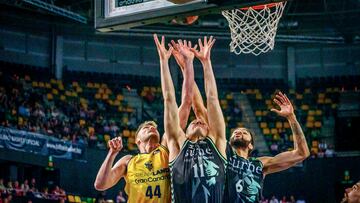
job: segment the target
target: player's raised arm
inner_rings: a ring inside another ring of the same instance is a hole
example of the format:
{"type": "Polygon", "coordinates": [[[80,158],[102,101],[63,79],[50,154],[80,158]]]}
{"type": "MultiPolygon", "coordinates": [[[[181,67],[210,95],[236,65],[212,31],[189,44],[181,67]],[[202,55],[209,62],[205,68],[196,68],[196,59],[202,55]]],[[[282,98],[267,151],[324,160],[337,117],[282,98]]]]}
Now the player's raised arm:
{"type": "Polygon", "coordinates": [[[280,108],[280,110],[274,109],[270,110],[274,112],[281,116],[286,118],[290,124],[292,130],[294,143],[294,150],[285,152],[279,154],[274,157],[262,157],[259,159],[263,162],[264,168],[264,174],[268,174],[280,171],[287,169],[295,164],[304,160],[310,155],[309,149],[303,132],[301,127],[295,116],[294,109],[290,101],[287,96],[279,92],[274,100],[274,101],[280,108]]]}
{"type": "Polygon", "coordinates": [[[171,56],[173,50],[172,46],[168,49],[165,48],[165,39],[163,35],[160,43],[157,36],[158,35],[154,34],[154,40],[156,45],[160,60],[160,65],[161,83],[162,91],[164,102],[164,125],[165,135],[168,136],[164,139],[167,143],[166,145],[173,141],[178,142],[179,134],[182,131],[180,127],[178,111],[178,107],[176,103],[175,91],[168,64],[169,59],[171,56]]]}
{"type": "Polygon", "coordinates": [[[194,85],[194,90],[192,102],[192,106],[194,113],[196,117],[201,119],[205,121],[208,125],[207,111],[206,106],[205,108],[204,103],[199,89],[196,83],[194,85]]]}
{"type": "MultiPolygon", "coordinates": [[[[185,129],[187,123],[191,108],[194,89],[194,70],[193,66],[194,54],[190,50],[192,47],[191,41],[182,40],[178,40],[178,45],[172,40],[168,47],[174,47],[172,54],[180,67],[184,78],[182,86],[182,93],[181,104],[179,108],[179,113],[180,125],[183,130],[185,129]]],[[[195,45],[195,49],[196,47],[198,45],[195,45]]]]}
{"type": "MultiPolygon", "coordinates": [[[[204,105],[203,100],[201,94],[197,85],[194,80],[193,88],[192,107],[196,117],[200,118],[208,123],[207,115],[207,111],[204,105]]],[[[174,48],[173,55],[182,72],[184,79],[182,95],[184,98],[184,89],[185,83],[186,78],[186,74],[184,70],[185,64],[185,60],[184,58],[176,48],[177,44],[173,39],[171,43],[174,48]]],[[[179,113],[181,126],[185,126],[187,124],[183,125],[182,124],[183,120],[182,122],[181,110],[179,113]]],[[[190,43],[190,48],[196,49],[198,45],[196,45],[192,48],[190,43]]],[[[186,119],[185,123],[188,120],[186,119]]]]}
{"type": "Polygon", "coordinates": [[[109,148],[110,148],[106,158],[105,159],[98,172],[94,185],[95,189],[101,191],[108,189],[115,185],[120,179],[126,175],[126,170],[128,162],[131,158],[131,156],[127,155],[123,157],[113,166],[114,161],[118,153],[122,150],[123,146],[121,137],[118,137],[113,139],[108,142],[109,148]]]}
{"type": "Polygon", "coordinates": [[[217,87],[213,71],[211,63],[211,50],[216,40],[211,36],[208,40],[205,36],[202,43],[201,39],[198,40],[200,51],[193,49],[192,50],[197,58],[201,61],[203,68],[204,73],[205,89],[207,100],[207,116],[209,124],[210,130],[210,136],[212,136],[220,152],[225,156],[226,143],[225,130],[225,123],[223,115],[218,97],[217,87]]]}

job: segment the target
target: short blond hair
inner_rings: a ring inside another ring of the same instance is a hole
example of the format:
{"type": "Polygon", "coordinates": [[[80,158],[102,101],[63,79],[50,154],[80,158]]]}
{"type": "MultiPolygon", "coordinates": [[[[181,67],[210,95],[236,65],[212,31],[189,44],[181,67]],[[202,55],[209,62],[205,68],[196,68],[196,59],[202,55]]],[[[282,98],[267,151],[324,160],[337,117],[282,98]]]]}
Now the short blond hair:
{"type": "Polygon", "coordinates": [[[141,123],[137,129],[135,134],[135,138],[137,138],[139,131],[144,127],[148,125],[152,126],[156,128],[157,128],[157,124],[153,121],[146,121],[142,123],[141,123]]]}

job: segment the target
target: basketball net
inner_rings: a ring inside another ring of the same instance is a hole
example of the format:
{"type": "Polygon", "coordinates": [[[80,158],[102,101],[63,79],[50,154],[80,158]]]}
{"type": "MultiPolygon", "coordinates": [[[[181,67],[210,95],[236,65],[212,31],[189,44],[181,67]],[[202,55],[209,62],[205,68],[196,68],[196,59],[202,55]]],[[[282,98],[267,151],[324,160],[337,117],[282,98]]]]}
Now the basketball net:
{"type": "Polygon", "coordinates": [[[264,5],[238,9],[222,11],[222,15],[227,19],[231,33],[230,51],[238,55],[242,53],[246,54],[251,53],[257,56],[262,53],[265,53],[274,48],[274,44],[279,20],[283,13],[286,2],[281,2],[277,3],[273,3],[264,5]]]}

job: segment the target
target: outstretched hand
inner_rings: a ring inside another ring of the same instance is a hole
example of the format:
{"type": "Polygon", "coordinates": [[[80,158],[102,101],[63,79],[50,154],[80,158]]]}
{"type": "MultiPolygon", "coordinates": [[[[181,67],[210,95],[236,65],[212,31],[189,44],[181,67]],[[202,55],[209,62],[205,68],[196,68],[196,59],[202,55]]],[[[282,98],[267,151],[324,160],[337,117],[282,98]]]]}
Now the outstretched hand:
{"type": "Polygon", "coordinates": [[[178,43],[177,43],[173,40],[171,40],[171,44],[169,43],[168,45],[169,47],[173,47],[173,49],[172,53],[176,61],[182,69],[185,67],[186,61],[193,61],[194,57],[194,53],[190,50],[193,48],[195,49],[197,48],[197,44],[193,47],[191,41],[182,40],[178,40],[178,43]]]}
{"type": "Polygon", "coordinates": [[[155,34],[153,35],[154,39],[157,49],[160,59],[161,60],[168,60],[171,56],[173,49],[173,47],[169,47],[169,49],[166,49],[165,46],[165,38],[166,37],[162,36],[161,41],[160,43],[157,36],[157,34],[155,34]]]}
{"type": "Polygon", "coordinates": [[[271,111],[276,113],[280,116],[287,118],[294,115],[294,109],[290,101],[284,93],[283,95],[280,91],[279,93],[277,93],[273,101],[280,107],[280,110],[274,109],[276,108],[271,109],[271,111]]]}
{"type": "Polygon", "coordinates": [[[202,43],[201,39],[198,39],[198,43],[200,50],[195,49],[197,48],[192,48],[191,50],[199,60],[203,62],[203,61],[210,60],[211,52],[211,50],[216,40],[216,39],[212,37],[214,36],[210,36],[209,41],[205,35],[203,42],[202,43]]]}

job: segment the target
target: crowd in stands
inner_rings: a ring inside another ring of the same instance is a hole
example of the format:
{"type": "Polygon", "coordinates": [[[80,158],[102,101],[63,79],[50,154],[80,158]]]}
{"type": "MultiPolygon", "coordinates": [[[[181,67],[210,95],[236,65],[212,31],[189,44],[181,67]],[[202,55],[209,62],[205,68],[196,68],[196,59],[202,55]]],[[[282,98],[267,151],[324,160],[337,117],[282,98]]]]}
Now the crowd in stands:
{"type": "Polygon", "coordinates": [[[306,201],[302,198],[300,198],[296,199],[294,195],[290,195],[289,198],[285,196],[284,196],[280,199],[279,199],[275,196],[273,195],[272,197],[268,199],[263,197],[260,202],[261,203],[306,203],[306,201]]]}
{"type": "MultiPolygon", "coordinates": [[[[35,178],[30,179],[30,181],[26,179],[21,184],[18,180],[10,181],[10,180],[5,183],[4,179],[0,177],[0,203],[7,203],[18,200],[26,200],[28,203],[35,202],[39,199],[54,200],[61,203],[66,201],[66,193],[63,189],[58,186],[54,186],[50,188],[44,186],[40,191],[35,178]]],[[[19,202],[25,202],[21,201],[19,202]]]]}
{"type": "MultiPolygon", "coordinates": [[[[288,95],[294,105],[297,117],[300,123],[302,124],[304,132],[308,139],[309,145],[311,148],[311,154],[313,157],[320,156],[322,157],[326,154],[332,156],[331,151],[331,147],[326,143],[321,142],[321,131],[323,123],[326,119],[335,115],[340,92],[339,88],[328,88],[324,91],[319,90],[317,91],[307,88],[302,91],[296,91],[292,89],[288,90],[288,95]]],[[[247,94],[256,116],[257,120],[272,154],[274,155],[282,151],[287,150],[293,146],[293,139],[289,123],[284,119],[276,116],[268,110],[276,107],[272,101],[274,94],[277,90],[270,92],[262,91],[257,89],[245,91],[246,95],[247,94]]]]}
{"type": "MultiPolygon", "coordinates": [[[[157,121],[162,133],[163,111],[163,103],[159,81],[147,81],[134,78],[121,77],[121,81],[113,75],[85,73],[71,72],[64,81],[51,78],[51,76],[27,68],[19,69],[0,69],[0,122],[1,126],[45,134],[76,143],[85,144],[91,147],[106,148],[107,141],[116,136],[123,136],[125,150],[136,150],[135,137],[135,131],[138,124],[144,120],[153,119],[157,121]],[[124,91],[130,91],[133,86],[138,90],[138,95],[143,101],[141,118],[137,113],[137,109],[127,102],[124,91]]],[[[279,86],[283,92],[287,92],[295,107],[296,114],[304,130],[311,148],[312,157],[329,157],[334,156],[334,149],[332,144],[322,140],[322,128],[325,120],[335,115],[339,96],[342,92],[350,89],[357,91],[357,85],[356,78],[346,79],[346,84],[330,78],[330,83],[321,78],[322,83],[315,79],[300,79],[297,90],[289,89],[281,80],[267,79],[246,79],[242,81],[238,79],[219,79],[219,96],[226,123],[228,137],[234,128],[244,126],[243,115],[240,105],[240,101],[234,98],[234,93],[240,93],[246,95],[251,105],[257,121],[271,153],[275,154],[292,148],[292,139],[291,130],[287,121],[274,115],[269,110],[274,107],[272,99],[279,86]],[[327,86],[321,86],[316,84],[328,84],[327,86]],[[313,86],[317,88],[309,88],[313,86]]],[[[176,94],[179,101],[182,96],[179,89],[176,94]]],[[[203,89],[203,85],[199,82],[199,88],[203,89]]],[[[193,119],[194,115],[192,113],[189,120],[193,119]]]]}
{"type": "MultiPolygon", "coordinates": [[[[162,132],[163,103],[161,89],[158,82],[146,84],[146,80],[123,78],[122,85],[119,85],[119,78],[114,76],[111,80],[107,80],[109,75],[98,76],[95,74],[75,73],[63,80],[57,80],[39,70],[30,69],[27,67],[23,69],[0,69],[0,126],[40,133],[78,144],[84,144],[90,147],[105,149],[107,141],[117,136],[122,136],[125,150],[136,151],[135,134],[137,125],[144,120],[153,119],[157,121],[162,132]],[[125,91],[129,91],[135,87],[143,101],[141,118],[138,117],[136,108],[126,101],[125,91]]],[[[218,81],[220,101],[227,127],[227,137],[233,128],[244,126],[243,115],[239,101],[235,98],[234,93],[246,94],[260,128],[271,153],[274,155],[293,147],[291,130],[287,121],[274,115],[269,110],[275,106],[272,100],[278,87],[287,87],[280,81],[268,81],[271,80],[255,81],[247,80],[243,82],[226,79],[218,81]]],[[[330,83],[325,81],[319,82],[315,79],[299,80],[299,86],[296,90],[286,88],[281,90],[287,94],[295,107],[296,114],[304,130],[310,148],[312,157],[330,157],[335,156],[334,146],[323,138],[322,128],[326,119],[336,115],[340,94],[347,90],[358,91],[356,81],[346,80],[348,84],[344,84],[335,79],[330,83]],[[320,84],[329,84],[324,87],[320,84]]],[[[0,203],[6,203],[15,198],[26,198],[30,202],[35,198],[73,202],[77,202],[81,197],[68,194],[58,186],[38,188],[35,179],[20,181],[5,181],[0,178],[0,203]]],[[[274,196],[261,199],[261,203],[305,203],[302,198],[297,199],[293,196],[285,197],[278,199],[274,196]]],[[[124,193],[119,193],[113,202],[124,202],[125,197],[124,193]]],[[[177,96],[178,102],[181,97],[181,93],[178,89],[177,96]]],[[[85,202],[93,202],[94,198],[86,198],[85,202]]],[[[193,119],[195,115],[191,114],[189,120],[193,119]]],[[[199,87],[203,89],[200,82],[199,87]]]]}
{"type": "Polygon", "coordinates": [[[105,148],[106,141],[116,136],[121,135],[128,137],[131,142],[127,145],[130,149],[134,149],[134,140],[130,139],[134,134],[137,123],[136,112],[124,102],[124,98],[121,93],[115,94],[108,88],[106,84],[92,83],[80,84],[76,82],[69,84],[64,84],[61,80],[47,79],[40,81],[31,79],[31,75],[25,75],[11,74],[0,72],[0,120],[1,126],[14,128],[48,135],[81,144],[83,143],[93,147],[105,148]]]}
{"type": "MultiPolygon", "coordinates": [[[[311,78],[299,79],[297,90],[289,89],[287,94],[294,105],[297,117],[302,126],[311,150],[311,157],[316,157],[320,158],[327,157],[333,157],[335,154],[333,143],[327,139],[329,135],[324,132],[324,123],[330,119],[336,117],[339,100],[341,94],[350,91],[357,92],[360,84],[357,76],[349,76],[348,77],[324,78],[311,78]]],[[[247,93],[248,97],[254,109],[259,125],[262,130],[268,145],[272,154],[276,154],[280,152],[292,148],[292,139],[291,130],[286,120],[274,116],[268,109],[273,108],[274,103],[270,101],[274,98],[274,94],[277,90],[268,91],[256,89],[247,93]]]]}
{"type": "MultiPolygon", "coordinates": [[[[38,78],[30,73],[28,74],[17,74],[23,71],[12,72],[7,70],[0,72],[0,120],[1,126],[13,128],[53,136],[57,138],[70,141],[74,143],[85,144],[91,147],[105,148],[108,140],[120,135],[124,138],[125,146],[128,150],[132,150],[136,149],[134,134],[139,121],[136,110],[131,107],[125,100],[122,92],[127,90],[105,84],[107,83],[90,82],[86,80],[67,82],[46,77],[38,78]]],[[[151,106],[151,111],[155,112],[155,117],[160,127],[162,122],[163,108],[161,91],[161,87],[153,87],[143,86],[139,93],[147,104],[151,106]]],[[[235,128],[242,118],[241,111],[238,105],[234,101],[231,94],[223,95],[221,102],[229,128],[235,128]]]]}

